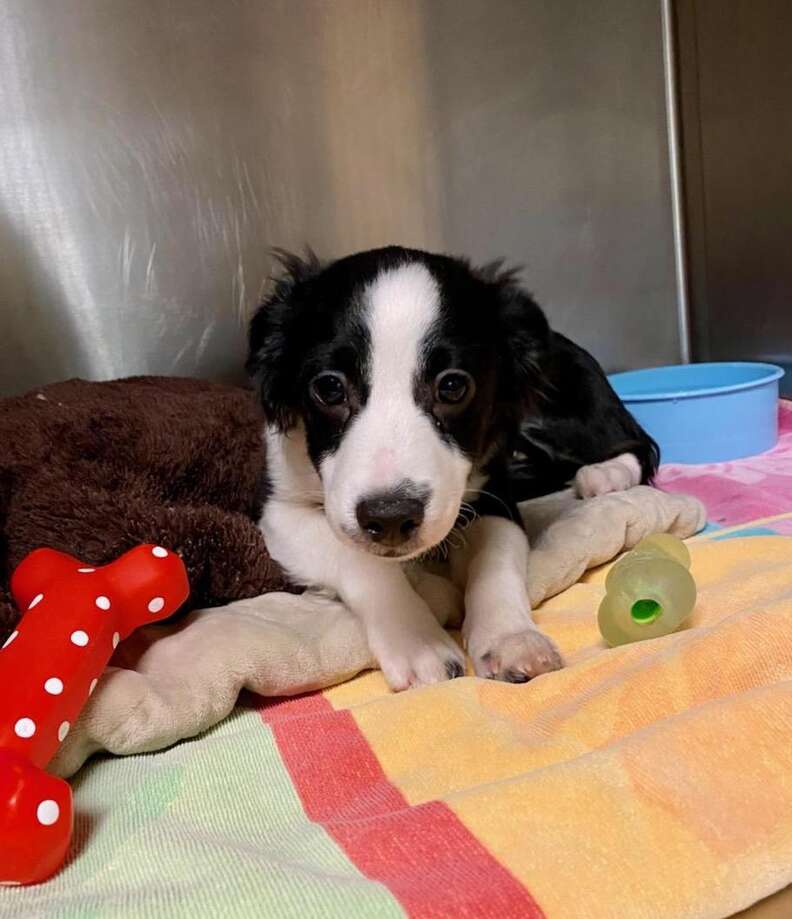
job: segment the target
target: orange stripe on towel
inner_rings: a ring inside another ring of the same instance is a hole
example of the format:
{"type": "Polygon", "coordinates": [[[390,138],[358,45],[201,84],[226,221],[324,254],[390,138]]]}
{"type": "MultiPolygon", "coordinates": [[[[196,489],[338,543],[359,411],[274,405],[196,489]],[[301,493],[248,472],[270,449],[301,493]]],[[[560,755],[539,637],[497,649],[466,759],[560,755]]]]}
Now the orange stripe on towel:
{"type": "Polygon", "coordinates": [[[261,700],[260,716],[272,729],[281,754],[310,819],[321,824],[364,875],[385,884],[411,917],[494,915],[524,919],[542,919],[543,913],[528,891],[482,845],[443,802],[433,801],[411,806],[387,777],[349,711],[336,711],[321,694],[274,702],[261,700]]]}

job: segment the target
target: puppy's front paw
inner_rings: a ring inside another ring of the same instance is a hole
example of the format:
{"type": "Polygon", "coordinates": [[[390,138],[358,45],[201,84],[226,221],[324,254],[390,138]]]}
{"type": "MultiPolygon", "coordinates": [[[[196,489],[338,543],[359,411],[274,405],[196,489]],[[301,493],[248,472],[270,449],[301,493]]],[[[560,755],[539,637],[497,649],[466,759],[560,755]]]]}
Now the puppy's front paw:
{"type": "Polygon", "coordinates": [[[641,468],[635,456],[631,454],[624,454],[620,456],[602,463],[582,467],[575,476],[574,487],[577,494],[582,498],[589,498],[620,491],[626,490],[640,483],[641,477],[641,468]]]}
{"type": "Polygon", "coordinates": [[[392,690],[401,691],[415,686],[431,684],[463,676],[465,671],[464,654],[449,635],[437,626],[435,630],[427,630],[421,634],[408,633],[370,638],[371,649],[379,663],[386,681],[392,690]]]}
{"type": "Polygon", "coordinates": [[[482,677],[514,683],[524,683],[538,675],[560,669],[564,665],[561,656],[552,641],[536,629],[529,629],[521,632],[500,638],[478,652],[473,651],[473,661],[476,674],[482,677]]]}

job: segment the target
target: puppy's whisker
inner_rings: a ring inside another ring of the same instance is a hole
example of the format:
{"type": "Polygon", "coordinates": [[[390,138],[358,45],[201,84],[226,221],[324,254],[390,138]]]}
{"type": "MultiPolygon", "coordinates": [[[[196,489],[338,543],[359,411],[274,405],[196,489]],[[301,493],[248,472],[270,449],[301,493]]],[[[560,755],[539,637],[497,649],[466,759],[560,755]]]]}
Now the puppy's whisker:
{"type": "Polygon", "coordinates": [[[514,519],[513,511],[505,501],[493,493],[483,489],[466,488],[467,492],[474,492],[488,497],[499,503],[506,511],[509,519],[514,519]]]}
{"type": "Polygon", "coordinates": [[[421,558],[427,560],[438,560],[443,561],[447,559],[451,549],[458,551],[466,547],[468,543],[460,527],[456,526],[450,530],[445,539],[422,555],[421,558]]]}
{"type": "Polygon", "coordinates": [[[457,529],[467,529],[477,518],[479,516],[472,506],[462,501],[459,511],[457,529]]]}
{"type": "Polygon", "coordinates": [[[429,548],[418,557],[418,561],[423,562],[444,562],[448,558],[449,548],[447,542],[444,540],[439,543],[429,548]]]}

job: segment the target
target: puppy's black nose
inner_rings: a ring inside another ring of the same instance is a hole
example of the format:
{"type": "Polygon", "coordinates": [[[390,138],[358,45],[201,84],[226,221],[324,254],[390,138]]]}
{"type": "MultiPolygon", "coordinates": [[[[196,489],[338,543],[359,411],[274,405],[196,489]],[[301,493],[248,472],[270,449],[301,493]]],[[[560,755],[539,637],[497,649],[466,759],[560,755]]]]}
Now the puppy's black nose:
{"type": "Polygon", "coordinates": [[[360,501],[356,508],[356,517],[362,531],[367,534],[372,541],[391,547],[399,546],[407,541],[420,526],[424,518],[425,500],[395,492],[371,496],[360,501]]]}

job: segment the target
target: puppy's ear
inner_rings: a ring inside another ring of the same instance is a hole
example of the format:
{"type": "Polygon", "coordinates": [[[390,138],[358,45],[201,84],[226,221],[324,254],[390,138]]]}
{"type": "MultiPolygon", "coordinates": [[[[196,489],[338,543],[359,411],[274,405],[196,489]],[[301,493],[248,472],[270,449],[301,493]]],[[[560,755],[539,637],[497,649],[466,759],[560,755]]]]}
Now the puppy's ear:
{"type": "Polygon", "coordinates": [[[284,432],[296,425],[301,402],[297,381],[302,354],[300,346],[300,318],[312,279],[321,271],[321,265],[314,253],[308,250],[305,258],[280,250],[274,250],[274,255],[280,266],[280,272],[272,278],[273,286],[269,295],[265,297],[254,315],[249,328],[249,346],[246,370],[257,386],[261,403],[268,421],[284,432]]]}
{"type": "Polygon", "coordinates": [[[519,269],[504,269],[502,262],[496,262],[479,269],[479,275],[483,281],[492,287],[498,307],[502,340],[506,348],[503,379],[507,399],[516,399],[520,402],[523,413],[534,411],[547,396],[548,382],[542,362],[547,355],[551,332],[545,315],[529,293],[522,288],[518,281],[519,269]]]}

